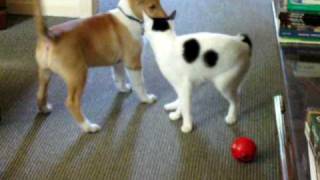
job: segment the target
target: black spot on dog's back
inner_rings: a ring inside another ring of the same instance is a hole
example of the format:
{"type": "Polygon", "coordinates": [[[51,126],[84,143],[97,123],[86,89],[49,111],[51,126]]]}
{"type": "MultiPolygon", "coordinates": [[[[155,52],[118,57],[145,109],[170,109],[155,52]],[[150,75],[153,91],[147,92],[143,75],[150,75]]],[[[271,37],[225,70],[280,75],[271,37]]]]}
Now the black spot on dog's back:
{"type": "Polygon", "coordinates": [[[187,63],[191,63],[195,61],[199,55],[200,51],[200,46],[199,42],[195,39],[189,39],[191,40],[187,40],[184,44],[184,50],[183,54],[184,58],[185,59],[187,63]]]}
{"type": "Polygon", "coordinates": [[[208,50],[208,51],[204,53],[203,57],[205,64],[209,67],[213,67],[217,64],[218,58],[219,58],[217,53],[213,50],[208,50]]]}
{"type": "Polygon", "coordinates": [[[170,27],[167,19],[159,18],[154,18],[153,21],[153,25],[152,30],[157,31],[165,31],[169,29],[170,29],[170,27]]]}

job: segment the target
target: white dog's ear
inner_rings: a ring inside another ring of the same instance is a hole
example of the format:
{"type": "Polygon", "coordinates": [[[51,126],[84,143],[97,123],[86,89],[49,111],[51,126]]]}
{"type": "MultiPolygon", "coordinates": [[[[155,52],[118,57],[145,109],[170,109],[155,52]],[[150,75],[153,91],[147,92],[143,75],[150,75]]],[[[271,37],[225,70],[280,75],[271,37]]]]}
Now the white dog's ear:
{"type": "Polygon", "coordinates": [[[176,10],[174,10],[169,17],[170,20],[174,20],[176,16],[176,10]]]}

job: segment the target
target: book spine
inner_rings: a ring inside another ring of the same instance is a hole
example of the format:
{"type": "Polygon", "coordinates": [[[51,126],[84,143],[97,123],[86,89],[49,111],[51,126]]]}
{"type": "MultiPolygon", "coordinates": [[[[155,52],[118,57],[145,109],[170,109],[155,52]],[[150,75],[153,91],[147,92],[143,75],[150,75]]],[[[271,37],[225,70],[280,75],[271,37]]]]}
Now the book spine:
{"type": "Polygon", "coordinates": [[[302,3],[305,4],[315,4],[320,5],[320,0],[303,0],[302,3]]]}
{"type": "Polygon", "coordinates": [[[286,11],[288,12],[281,12],[279,15],[280,20],[281,18],[285,18],[285,19],[289,17],[292,18],[302,19],[304,16],[304,18],[308,18],[312,19],[314,18],[319,19],[320,17],[320,12],[316,13],[300,12],[290,12],[286,11]]]}
{"type": "Polygon", "coordinates": [[[296,26],[301,28],[305,27],[306,28],[311,28],[316,29],[320,27],[320,24],[318,23],[312,24],[314,23],[306,23],[302,21],[288,20],[284,20],[280,21],[280,24],[284,26],[296,26]]]}
{"type": "Polygon", "coordinates": [[[309,32],[299,31],[287,29],[280,29],[279,34],[279,36],[286,37],[297,38],[312,40],[319,41],[320,39],[320,33],[314,32],[309,32]]]}
{"type": "Polygon", "coordinates": [[[306,32],[313,33],[320,33],[320,26],[312,26],[301,23],[286,21],[281,21],[280,24],[280,29],[285,30],[290,30],[306,32]]]}
{"type": "Polygon", "coordinates": [[[313,23],[320,24],[320,14],[316,14],[302,13],[297,13],[285,12],[281,12],[279,15],[279,19],[282,20],[287,21],[285,20],[298,21],[302,21],[306,23],[313,23]]]}
{"type": "MultiPolygon", "coordinates": [[[[309,131],[307,135],[308,135],[307,138],[310,143],[311,147],[315,156],[319,157],[320,149],[320,124],[318,120],[320,119],[320,111],[317,109],[309,109],[307,110],[306,125],[307,129],[304,129],[309,131]]],[[[312,68],[313,68],[313,66],[309,66],[312,68]]]]}
{"type": "Polygon", "coordinates": [[[280,21],[287,22],[288,22],[292,24],[298,24],[312,26],[320,26],[320,18],[319,20],[305,19],[296,19],[290,18],[286,20],[282,20],[280,21]]]}
{"type": "Polygon", "coordinates": [[[320,5],[304,4],[300,1],[288,0],[288,11],[292,11],[305,12],[319,12],[320,10],[320,5]]]}
{"type": "Polygon", "coordinates": [[[287,12],[288,2],[288,0],[280,0],[280,12],[287,12]]]}

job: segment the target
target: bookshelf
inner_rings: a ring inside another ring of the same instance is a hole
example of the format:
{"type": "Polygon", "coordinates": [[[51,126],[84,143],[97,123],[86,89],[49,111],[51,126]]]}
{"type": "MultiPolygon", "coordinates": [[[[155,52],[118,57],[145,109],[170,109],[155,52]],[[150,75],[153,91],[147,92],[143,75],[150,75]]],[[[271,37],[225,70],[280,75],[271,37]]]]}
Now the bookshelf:
{"type": "MultiPolygon", "coordinates": [[[[284,38],[278,36],[278,41],[280,58],[285,88],[281,97],[283,98],[283,103],[281,118],[277,117],[278,131],[280,142],[280,151],[283,179],[304,180],[314,179],[313,174],[314,166],[309,162],[313,162],[309,155],[308,143],[305,134],[305,122],[307,109],[311,107],[320,107],[320,81],[319,74],[312,74],[312,72],[299,68],[305,66],[297,66],[297,64],[311,60],[320,65],[320,41],[310,41],[302,39],[284,38]]],[[[278,18],[281,11],[283,11],[283,7],[289,1],[283,0],[274,0],[273,3],[276,28],[276,34],[279,35],[280,23],[278,18]]],[[[275,97],[275,108],[277,103],[275,97]]]]}

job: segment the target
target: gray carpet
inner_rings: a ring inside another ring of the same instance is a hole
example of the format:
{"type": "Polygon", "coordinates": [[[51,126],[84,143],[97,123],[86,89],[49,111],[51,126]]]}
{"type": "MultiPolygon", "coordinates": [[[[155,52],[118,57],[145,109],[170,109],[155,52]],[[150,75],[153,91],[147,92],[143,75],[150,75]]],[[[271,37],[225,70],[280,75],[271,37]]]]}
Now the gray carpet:
{"type": "MultiPolygon", "coordinates": [[[[210,84],[195,88],[193,102],[193,113],[196,129],[190,134],[184,134],[180,132],[181,121],[171,122],[162,108],[163,104],[174,99],[174,93],[160,73],[155,63],[150,47],[147,44],[143,55],[147,88],[160,99],[155,105],[141,105],[134,94],[123,95],[118,93],[113,85],[108,67],[91,69],[83,101],[85,112],[91,120],[102,125],[102,131],[93,135],[82,134],[64,106],[66,91],[63,81],[57,76],[53,77],[50,85],[49,100],[54,104],[54,111],[48,116],[38,115],[36,104],[36,65],[33,55],[35,44],[35,33],[31,17],[11,17],[13,24],[8,30],[0,32],[0,106],[1,110],[0,133],[0,179],[167,179],[182,179],[255,180],[260,179],[273,180],[280,179],[280,171],[277,136],[271,96],[282,92],[282,82],[273,21],[271,2],[264,0],[228,0],[224,1],[212,0],[185,0],[181,1],[163,0],[164,7],[169,11],[177,8],[178,12],[176,24],[178,34],[206,31],[236,34],[240,32],[248,33],[253,41],[254,48],[252,61],[253,65],[246,79],[241,97],[241,120],[231,128],[225,124],[224,119],[228,107],[227,103],[210,84]],[[258,151],[257,158],[253,163],[243,164],[234,161],[230,155],[230,144],[236,136],[249,136],[256,140],[258,151]]],[[[116,5],[114,0],[109,0],[102,5],[102,10],[109,9],[116,5]]],[[[59,18],[47,18],[50,25],[66,20],[59,18]]]]}

